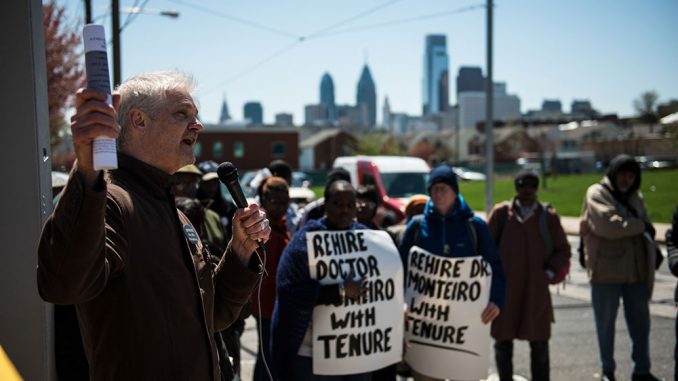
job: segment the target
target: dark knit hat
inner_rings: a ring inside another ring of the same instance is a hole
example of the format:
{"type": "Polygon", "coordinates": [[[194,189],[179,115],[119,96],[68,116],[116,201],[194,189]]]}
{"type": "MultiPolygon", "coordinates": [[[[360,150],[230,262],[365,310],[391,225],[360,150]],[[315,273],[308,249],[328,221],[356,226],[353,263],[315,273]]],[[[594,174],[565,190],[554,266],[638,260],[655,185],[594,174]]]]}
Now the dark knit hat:
{"type": "Polygon", "coordinates": [[[533,181],[536,186],[538,187],[539,183],[539,176],[533,171],[525,169],[523,169],[517,173],[514,179],[514,185],[517,187],[521,185],[526,182],[533,181]]]}
{"type": "Polygon", "coordinates": [[[335,181],[340,180],[344,180],[348,182],[351,182],[351,177],[349,172],[345,169],[341,167],[337,167],[330,170],[327,177],[326,185],[328,185],[335,181]]]}
{"type": "Polygon", "coordinates": [[[429,194],[432,186],[437,183],[441,182],[447,184],[454,190],[455,194],[459,194],[459,189],[457,177],[452,168],[446,165],[441,165],[432,170],[429,176],[427,187],[429,194]]]}

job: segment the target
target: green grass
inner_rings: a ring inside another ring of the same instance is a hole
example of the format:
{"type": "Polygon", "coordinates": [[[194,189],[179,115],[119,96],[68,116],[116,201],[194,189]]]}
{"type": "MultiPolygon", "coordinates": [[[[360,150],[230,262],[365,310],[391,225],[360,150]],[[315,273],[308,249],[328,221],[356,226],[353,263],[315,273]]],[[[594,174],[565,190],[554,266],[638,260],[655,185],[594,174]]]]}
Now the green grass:
{"type": "MultiPolygon", "coordinates": [[[[650,218],[653,222],[670,223],[678,201],[678,170],[662,170],[642,172],[641,190],[644,196],[650,218]]],[[[585,193],[588,187],[602,178],[603,174],[584,174],[582,175],[564,175],[547,179],[547,190],[541,183],[538,196],[541,202],[550,202],[562,216],[579,216],[585,193]]],[[[460,184],[460,190],[466,200],[474,210],[485,210],[485,184],[480,182],[465,182],[460,184]]],[[[495,180],[494,193],[495,203],[504,200],[510,199],[515,193],[512,178],[499,178],[495,180]]]]}
{"type": "MultiPolygon", "coordinates": [[[[642,183],[641,188],[652,222],[670,223],[675,209],[678,204],[678,170],[668,170],[646,171],[642,173],[642,183]]],[[[538,196],[541,202],[550,202],[562,216],[579,216],[584,196],[588,187],[602,178],[603,174],[600,174],[564,175],[547,179],[547,190],[541,183],[538,196]]],[[[484,210],[485,204],[485,184],[481,182],[460,182],[460,190],[466,200],[474,210],[484,210]]],[[[509,200],[515,193],[512,178],[499,177],[495,180],[494,193],[495,203],[504,200],[509,200]]],[[[321,197],[325,186],[313,186],[316,197],[321,197]]]]}

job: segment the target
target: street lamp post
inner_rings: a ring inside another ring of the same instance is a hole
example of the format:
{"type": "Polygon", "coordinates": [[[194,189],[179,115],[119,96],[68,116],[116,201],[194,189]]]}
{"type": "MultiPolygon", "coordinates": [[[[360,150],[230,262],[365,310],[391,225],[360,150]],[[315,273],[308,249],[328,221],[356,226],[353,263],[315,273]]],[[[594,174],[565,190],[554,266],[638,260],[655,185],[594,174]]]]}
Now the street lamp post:
{"type": "Polygon", "coordinates": [[[119,0],[111,0],[112,36],[113,60],[113,87],[117,87],[121,82],[121,58],[120,35],[121,31],[120,24],[120,12],[124,13],[139,14],[139,13],[152,14],[174,18],[179,17],[179,13],[175,11],[148,9],[144,9],[139,7],[119,8],[119,0]]]}
{"type": "Polygon", "coordinates": [[[121,70],[120,43],[120,33],[119,0],[111,0],[112,24],[112,36],[113,58],[113,88],[117,87],[121,82],[121,70]]]}
{"type": "Polygon", "coordinates": [[[485,124],[486,146],[486,196],[485,211],[488,215],[494,203],[493,197],[494,175],[494,165],[493,112],[493,87],[492,46],[493,0],[487,0],[487,67],[486,90],[486,117],[485,124]]]}

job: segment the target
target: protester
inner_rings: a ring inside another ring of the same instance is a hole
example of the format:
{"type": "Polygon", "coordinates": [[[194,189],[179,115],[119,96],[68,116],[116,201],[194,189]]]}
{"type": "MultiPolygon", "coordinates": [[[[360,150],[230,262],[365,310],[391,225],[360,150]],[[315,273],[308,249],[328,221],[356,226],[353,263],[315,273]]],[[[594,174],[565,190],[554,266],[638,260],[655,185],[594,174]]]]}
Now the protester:
{"type": "Polygon", "coordinates": [[[231,239],[231,223],[236,207],[234,203],[224,198],[221,191],[221,186],[216,172],[217,164],[211,161],[201,163],[198,166],[203,174],[197,192],[197,197],[206,208],[216,212],[224,229],[224,237],[227,242],[231,239]]]}
{"type": "MultiPolygon", "coordinates": [[[[275,160],[269,163],[268,169],[271,173],[272,176],[283,178],[289,187],[292,187],[293,174],[292,166],[283,160],[275,160]]],[[[296,230],[298,219],[299,208],[297,204],[291,201],[290,200],[285,214],[287,222],[286,222],[288,231],[293,235],[296,230]]]]}
{"type": "Polygon", "coordinates": [[[175,174],[175,179],[172,189],[176,198],[183,198],[192,201],[196,201],[197,205],[192,202],[183,201],[183,209],[177,201],[178,208],[187,216],[197,231],[199,236],[204,243],[206,243],[210,253],[220,259],[221,255],[226,248],[228,242],[224,235],[224,228],[217,213],[204,207],[196,198],[198,188],[201,180],[202,174],[196,165],[190,164],[179,169],[175,174]]]}
{"type": "MultiPolygon", "coordinates": [[[[490,264],[492,272],[492,278],[489,303],[480,316],[481,321],[485,324],[492,322],[499,314],[504,305],[505,279],[499,254],[485,222],[476,217],[459,192],[457,177],[449,166],[443,165],[431,170],[428,182],[428,190],[431,199],[427,202],[423,218],[419,219],[411,219],[400,247],[400,253],[406,268],[410,250],[415,245],[436,255],[455,258],[482,255],[483,259],[490,264]]],[[[426,381],[435,379],[412,370],[415,381],[426,381]]],[[[455,374],[450,374],[448,378],[455,379],[455,374]]]]}
{"type": "MultiPolygon", "coordinates": [[[[298,219],[299,221],[296,230],[300,230],[309,220],[314,220],[322,218],[325,212],[324,203],[325,201],[324,196],[306,205],[299,213],[298,219]]],[[[326,184],[325,183],[326,188],[335,181],[342,180],[349,182],[351,181],[349,172],[343,168],[333,168],[328,174],[326,184]]]]}
{"type": "Polygon", "coordinates": [[[380,229],[374,222],[374,218],[377,212],[377,209],[380,203],[380,198],[375,186],[359,186],[356,192],[356,213],[357,221],[362,224],[371,229],[380,229]]]}
{"type": "MultiPolygon", "coordinates": [[[[678,208],[677,206],[673,216],[671,228],[666,232],[666,238],[668,265],[670,270],[674,276],[678,277],[678,208]]],[[[678,381],[678,315],[676,321],[675,333],[676,337],[676,343],[674,349],[674,381],[678,381]]],[[[678,284],[677,282],[674,293],[674,301],[678,306],[678,284]]]]}
{"type": "Polygon", "coordinates": [[[341,304],[344,297],[356,300],[365,292],[361,281],[356,281],[349,277],[341,284],[321,286],[318,281],[310,277],[306,236],[306,232],[330,230],[348,230],[365,229],[363,225],[355,222],[356,206],[355,192],[350,183],[343,180],[337,180],[329,183],[324,192],[325,217],[318,220],[311,220],[300,230],[296,233],[284,251],[278,267],[276,283],[277,297],[273,313],[271,328],[271,352],[276,380],[285,381],[312,381],[317,380],[370,381],[370,373],[364,373],[340,376],[322,376],[314,375],[312,369],[312,317],[314,305],[323,304],[341,304]]]}
{"type": "Polygon", "coordinates": [[[57,207],[46,223],[39,243],[37,277],[39,293],[44,300],[56,304],[76,304],[92,380],[221,380],[213,334],[231,324],[248,298],[259,274],[261,264],[254,253],[258,239],[267,240],[270,231],[264,212],[256,205],[237,210],[233,220],[233,237],[215,271],[195,230],[184,215],[177,211],[170,189],[171,175],[180,168],[194,161],[194,143],[203,126],[197,119],[198,111],[190,94],[192,87],[189,77],[173,72],[159,72],[139,75],[122,84],[113,98],[114,107],[105,103],[107,96],[104,92],[88,89],[79,91],[75,97],[77,110],[71,120],[71,128],[77,161],[57,207]],[[118,139],[118,169],[104,173],[93,168],[92,143],[98,135],[118,139]]]}
{"type": "Polygon", "coordinates": [[[513,339],[529,340],[531,355],[531,381],[546,381],[550,380],[549,349],[549,341],[551,334],[551,325],[554,320],[553,307],[548,286],[551,281],[566,268],[570,258],[570,247],[558,215],[552,208],[548,208],[538,202],[537,193],[540,178],[531,171],[524,170],[518,173],[514,181],[517,194],[510,203],[502,203],[495,206],[489,214],[488,224],[491,234],[500,250],[503,267],[506,274],[506,304],[500,315],[493,321],[491,331],[494,339],[495,359],[500,381],[513,381],[513,339]]]}
{"type": "Polygon", "coordinates": [[[290,239],[290,235],[286,223],[286,211],[290,203],[288,183],[282,178],[274,176],[266,178],[260,186],[258,194],[261,204],[269,219],[271,228],[270,238],[266,243],[266,274],[261,282],[260,291],[255,291],[251,298],[252,314],[257,320],[259,346],[255,364],[253,380],[258,381],[268,380],[268,372],[265,367],[271,367],[272,363],[270,353],[270,326],[276,295],[276,273],[281,256],[290,239]]]}
{"type": "Polygon", "coordinates": [[[650,373],[649,335],[650,329],[649,301],[651,297],[654,281],[656,247],[652,239],[655,230],[650,223],[642,196],[639,191],[641,180],[640,166],[629,155],[619,155],[612,160],[605,176],[600,182],[592,185],[587,190],[582,210],[580,225],[588,277],[591,285],[591,301],[593,306],[602,372],[603,381],[614,381],[616,365],[613,354],[614,348],[615,325],[620,297],[623,301],[625,318],[632,345],[633,374],[632,381],[651,381],[659,380],[650,373]]]}
{"type": "Polygon", "coordinates": [[[396,245],[400,245],[408,224],[411,219],[415,216],[424,213],[425,206],[429,198],[427,195],[415,195],[410,197],[409,201],[405,208],[405,219],[398,224],[387,227],[387,230],[394,240],[396,245]]]}

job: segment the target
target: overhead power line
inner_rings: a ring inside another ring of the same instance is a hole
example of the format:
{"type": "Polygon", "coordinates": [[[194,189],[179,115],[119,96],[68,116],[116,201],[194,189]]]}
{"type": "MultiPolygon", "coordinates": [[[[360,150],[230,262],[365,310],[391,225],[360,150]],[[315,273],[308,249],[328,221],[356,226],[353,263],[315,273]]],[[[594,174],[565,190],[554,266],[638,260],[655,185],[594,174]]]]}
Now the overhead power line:
{"type": "Polygon", "coordinates": [[[375,7],[343,20],[328,27],[322,29],[306,36],[305,39],[308,39],[320,37],[341,26],[352,22],[371,14],[377,11],[392,5],[403,0],[391,0],[375,7]]]}
{"type": "Polygon", "coordinates": [[[292,38],[296,40],[302,39],[301,36],[278,29],[274,28],[240,17],[235,16],[216,10],[212,9],[193,3],[187,3],[181,0],[168,0],[168,1],[195,9],[211,15],[220,17],[234,21],[253,28],[263,30],[286,37],[292,38]]]}
{"type": "Polygon", "coordinates": [[[485,8],[485,4],[478,4],[476,5],[469,6],[446,12],[440,12],[396,20],[390,21],[369,25],[361,26],[353,28],[339,30],[331,33],[324,34],[323,37],[327,37],[332,36],[350,33],[362,32],[362,31],[397,25],[430,19],[443,17],[455,14],[463,13],[485,8]]]}

